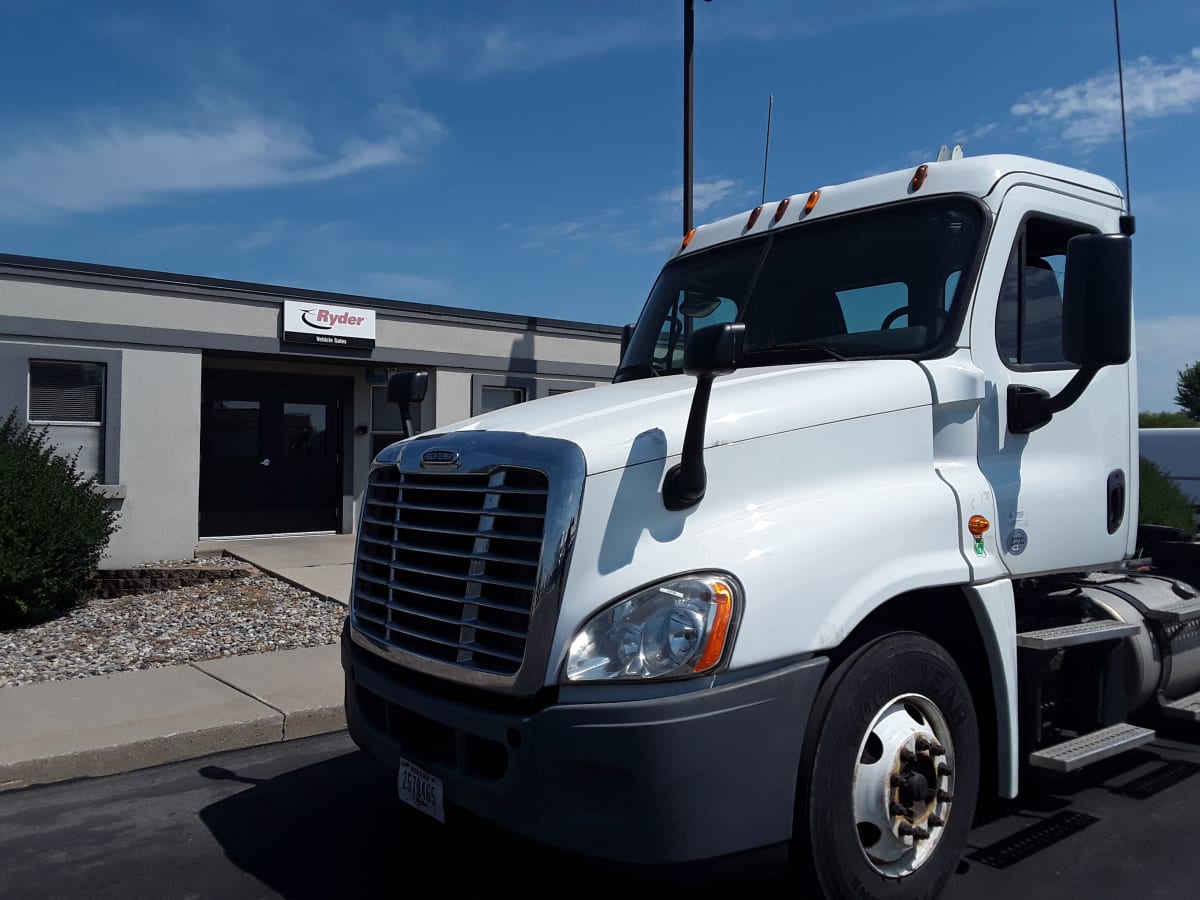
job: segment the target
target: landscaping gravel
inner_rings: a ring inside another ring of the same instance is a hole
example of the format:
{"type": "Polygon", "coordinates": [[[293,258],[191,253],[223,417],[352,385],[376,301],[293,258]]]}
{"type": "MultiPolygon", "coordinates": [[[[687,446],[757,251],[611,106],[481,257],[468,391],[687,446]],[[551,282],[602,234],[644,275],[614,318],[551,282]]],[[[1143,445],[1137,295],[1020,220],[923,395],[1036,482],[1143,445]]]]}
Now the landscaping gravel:
{"type": "Polygon", "coordinates": [[[88,601],[59,618],[28,627],[0,631],[0,688],[181,664],[229,656],[325,645],[338,641],[347,609],[264,573],[235,559],[222,558],[160,562],[157,567],[232,565],[247,567],[249,575],[169,590],[88,601]]]}

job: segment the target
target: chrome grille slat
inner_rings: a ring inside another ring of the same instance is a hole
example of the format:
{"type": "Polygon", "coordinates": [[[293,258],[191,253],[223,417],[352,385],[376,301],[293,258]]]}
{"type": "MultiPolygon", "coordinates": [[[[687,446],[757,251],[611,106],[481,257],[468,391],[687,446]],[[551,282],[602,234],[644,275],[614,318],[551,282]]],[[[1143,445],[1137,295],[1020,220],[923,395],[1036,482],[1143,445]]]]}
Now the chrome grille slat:
{"type": "Polygon", "coordinates": [[[450,641],[423,633],[395,627],[389,629],[421,641],[436,644],[446,648],[481,653],[487,656],[496,658],[519,664],[522,658],[521,656],[481,647],[473,643],[450,641]]]}
{"type": "MultiPolygon", "coordinates": [[[[544,519],[544,513],[535,513],[505,510],[500,508],[490,509],[469,508],[443,504],[429,504],[402,500],[404,509],[413,511],[446,513],[458,515],[477,516],[482,515],[500,517],[544,519]]],[[[396,523],[396,525],[404,525],[401,521],[396,523]]]]}
{"type": "Polygon", "coordinates": [[[386,648],[489,676],[514,677],[520,670],[528,642],[542,566],[541,553],[550,493],[549,476],[538,468],[501,465],[465,473],[402,470],[394,465],[373,470],[365,496],[352,605],[357,627],[386,648]]]}
{"type": "MultiPolygon", "coordinates": [[[[465,625],[473,629],[510,637],[524,638],[524,632],[519,630],[500,627],[479,619],[466,620],[433,613],[420,611],[392,602],[386,602],[387,608],[420,619],[426,619],[444,624],[465,625]]],[[[401,631],[406,630],[398,625],[393,621],[386,623],[394,630],[401,631]]]]}
{"type": "MultiPolygon", "coordinates": [[[[478,492],[479,488],[474,486],[446,483],[434,485],[413,484],[401,487],[405,490],[411,492],[426,490],[433,492],[478,492]]],[[[490,493],[501,495],[525,495],[534,496],[545,495],[546,491],[541,489],[499,486],[489,489],[490,493]]]]}

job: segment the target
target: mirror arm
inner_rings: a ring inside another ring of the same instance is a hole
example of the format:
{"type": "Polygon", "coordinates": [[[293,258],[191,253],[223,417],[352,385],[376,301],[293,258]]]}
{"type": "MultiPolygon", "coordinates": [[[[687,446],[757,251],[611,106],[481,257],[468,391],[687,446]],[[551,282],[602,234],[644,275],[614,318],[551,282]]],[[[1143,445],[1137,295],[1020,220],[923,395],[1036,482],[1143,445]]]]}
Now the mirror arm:
{"type": "Polygon", "coordinates": [[[703,449],[708,409],[714,375],[705,373],[697,376],[697,384],[693,396],[685,434],[680,462],[667,472],[663,484],[664,505],[669,510],[675,511],[687,509],[696,505],[703,499],[706,491],[707,477],[703,459],[703,449]]]}
{"type": "Polygon", "coordinates": [[[1007,393],[1007,414],[1008,430],[1015,434],[1028,434],[1048,424],[1054,414],[1066,409],[1077,401],[1099,371],[1099,367],[1086,367],[1079,370],[1057,395],[1052,396],[1045,390],[1024,385],[1009,385],[1007,393]]]}

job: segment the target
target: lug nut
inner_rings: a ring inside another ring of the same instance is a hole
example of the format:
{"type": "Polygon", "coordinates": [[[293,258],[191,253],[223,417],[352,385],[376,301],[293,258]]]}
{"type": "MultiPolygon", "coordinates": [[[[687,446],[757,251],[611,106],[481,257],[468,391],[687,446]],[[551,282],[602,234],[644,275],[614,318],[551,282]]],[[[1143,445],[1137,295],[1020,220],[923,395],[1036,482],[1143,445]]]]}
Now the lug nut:
{"type": "Polygon", "coordinates": [[[947,777],[953,775],[953,769],[948,765],[944,763],[938,764],[937,773],[940,777],[947,777]]]}
{"type": "Polygon", "coordinates": [[[912,819],[914,811],[910,806],[903,806],[894,802],[889,804],[889,814],[893,816],[903,816],[912,819]]]}
{"type": "Polygon", "coordinates": [[[938,801],[947,803],[952,802],[953,798],[948,792],[940,788],[936,793],[936,798],[938,801]]]}
{"type": "Polygon", "coordinates": [[[902,763],[907,763],[912,761],[914,757],[913,752],[906,747],[902,747],[899,754],[899,758],[902,763]]]}
{"type": "Polygon", "coordinates": [[[945,755],[945,751],[943,747],[938,744],[934,743],[930,745],[929,750],[930,755],[935,757],[945,755]]]}
{"type": "Polygon", "coordinates": [[[900,787],[903,783],[903,779],[898,775],[892,775],[890,779],[890,785],[892,788],[896,788],[900,787]]]}
{"type": "Polygon", "coordinates": [[[918,752],[924,752],[930,750],[931,746],[930,742],[925,737],[917,737],[915,741],[915,747],[918,752]]]}
{"type": "Polygon", "coordinates": [[[931,814],[928,819],[928,822],[931,827],[944,827],[945,823],[944,819],[936,814],[931,814]]]}

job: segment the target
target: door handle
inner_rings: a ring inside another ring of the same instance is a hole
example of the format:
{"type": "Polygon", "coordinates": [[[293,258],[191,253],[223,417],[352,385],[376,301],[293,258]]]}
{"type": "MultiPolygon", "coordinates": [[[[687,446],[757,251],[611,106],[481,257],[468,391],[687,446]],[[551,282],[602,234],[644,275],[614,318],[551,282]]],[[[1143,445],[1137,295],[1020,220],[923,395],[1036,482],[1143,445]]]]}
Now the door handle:
{"type": "Polygon", "coordinates": [[[265,458],[259,462],[259,466],[270,466],[271,462],[269,458],[265,458]]]}

